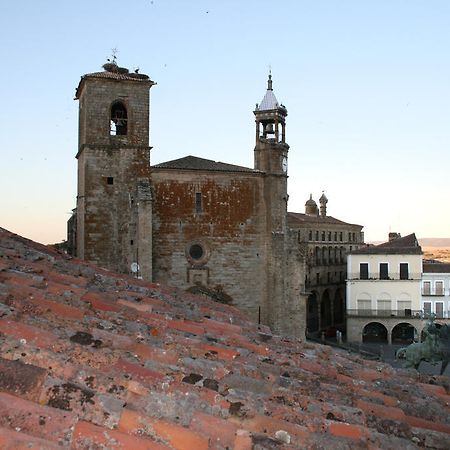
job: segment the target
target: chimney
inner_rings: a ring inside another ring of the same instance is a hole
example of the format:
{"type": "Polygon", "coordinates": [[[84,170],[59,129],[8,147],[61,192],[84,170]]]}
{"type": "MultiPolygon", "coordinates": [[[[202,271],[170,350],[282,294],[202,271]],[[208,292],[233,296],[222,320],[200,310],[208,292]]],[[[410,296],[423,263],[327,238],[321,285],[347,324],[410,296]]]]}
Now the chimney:
{"type": "Polygon", "coordinates": [[[397,239],[401,238],[401,234],[396,232],[390,232],[389,235],[389,242],[393,241],[397,239]]]}

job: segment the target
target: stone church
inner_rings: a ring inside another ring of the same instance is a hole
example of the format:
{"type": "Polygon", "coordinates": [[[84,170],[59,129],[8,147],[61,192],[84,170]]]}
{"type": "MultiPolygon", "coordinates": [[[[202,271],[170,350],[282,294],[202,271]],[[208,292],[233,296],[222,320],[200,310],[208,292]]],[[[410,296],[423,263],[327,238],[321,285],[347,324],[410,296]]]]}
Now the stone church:
{"type": "MultiPolygon", "coordinates": [[[[309,247],[300,231],[303,213],[289,218],[287,210],[287,163],[289,146],[286,142],[286,107],[278,102],[274,94],[270,74],[264,98],[254,111],[255,125],[254,167],[250,168],[189,156],[152,166],[149,142],[149,92],[154,83],[146,74],[133,73],[112,63],[104,65],[104,71],[83,75],[75,93],[79,104],[78,188],[77,204],[68,226],[68,241],[72,254],[114,271],[133,274],[146,280],[177,287],[208,296],[215,300],[232,304],[243,310],[256,322],[268,325],[277,333],[305,337],[306,320],[309,247]]],[[[314,214],[313,222],[321,217],[314,214]]]]}

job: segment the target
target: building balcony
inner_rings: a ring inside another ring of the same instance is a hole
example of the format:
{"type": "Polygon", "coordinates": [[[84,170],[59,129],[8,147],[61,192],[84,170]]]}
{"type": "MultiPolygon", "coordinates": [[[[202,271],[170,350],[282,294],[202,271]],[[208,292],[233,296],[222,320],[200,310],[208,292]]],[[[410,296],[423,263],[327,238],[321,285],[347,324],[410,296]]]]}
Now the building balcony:
{"type": "Polygon", "coordinates": [[[389,318],[393,317],[421,319],[426,318],[422,310],[400,309],[402,310],[388,310],[366,309],[347,309],[347,317],[368,317],[389,318]]]}
{"type": "Polygon", "coordinates": [[[407,279],[400,279],[400,273],[390,273],[388,278],[380,278],[379,275],[374,275],[370,274],[368,278],[361,278],[360,273],[349,273],[348,276],[348,281],[419,281],[422,277],[420,273],[410,273],[407,279]]]}
{"type": "Polygon", "coordinates": [[[433,297],[443,297],[445,296],[445,292],[438,292],[422,291],[422,296],[433,297]]]}
{"type": "Polygon", "coordinates": [[[429,318],[431,314],[434,314],[435,319],[450,319],[450,311],[441,311],[432,313],[428,311],[424,312],[423,310],[411,310],[407,309],[397,310],[374,310],[370,309],[366,310],[358,309],[348,309],[347,312],[347,317],[364,317],[393,318],[404,318],[425,320],[429,318]]]}

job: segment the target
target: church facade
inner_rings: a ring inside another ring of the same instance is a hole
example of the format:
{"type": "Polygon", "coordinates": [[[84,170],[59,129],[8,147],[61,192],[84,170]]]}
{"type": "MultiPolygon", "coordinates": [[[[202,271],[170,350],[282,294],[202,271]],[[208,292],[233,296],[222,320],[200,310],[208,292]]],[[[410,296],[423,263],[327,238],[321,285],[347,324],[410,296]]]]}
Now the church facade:
{"type": "Polygon", "coordinates": [[[78,188],[77,205],[68,227],[68,239],[72,254],[114,271],[133,274],[147,280],[177,287],[210,297],[214,300],[232,304],[245,311],[253,321],[269,325],[274,332],[301,337],[305,336],[308,272],[305,246],[299,245],[298,230],[291,230],[287,208],[287,162],[289,147],[286,141],[286,107],[278,102],[273,92],[271,76],[263,99],[254,111],[256,128],[255,133],[254,168],[248,168],[190,156],[151,166],[149,141],[150,107],[150,89],[155,83],[143,74],[131,73],[113,63],[104,66],[105,71],[83,75],[76,91],[76,98],[79,102],[78,188]]]}

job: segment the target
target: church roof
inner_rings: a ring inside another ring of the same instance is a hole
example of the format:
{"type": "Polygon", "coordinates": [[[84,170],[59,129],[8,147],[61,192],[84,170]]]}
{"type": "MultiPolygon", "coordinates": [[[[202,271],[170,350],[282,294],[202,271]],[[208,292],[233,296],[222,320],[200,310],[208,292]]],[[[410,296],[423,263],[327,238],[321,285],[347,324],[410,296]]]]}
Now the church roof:
{"type": "Polygon", "coordinates": [[[288,222],[289,226],[301,225],[306,224],[325,224],[348,225],[362,227],[361,225],[353,224],[342,221],[331,216],[327,216],[311,215],[300,213],[292,212],[288,212],[288,222]]]}
{"type": "Polygon", "coordinates": [[[352,254],[422,254],[422,250],[420,246],[414,233],[413,233],[404,237],[400,237],[378,245],[374,245],[361,248],[350,252],[352,254]]]}
{"type": "Polygon", "coordinates": [[[197,157],[190,155],[185,157],[151,166],[154,168],[167,169],[203,170],[210,171],[233,172],[255,172],[259,173],[260,171],[245,167],[225,163],[197,157]]]}
{"type": "Polygon", "coordinates": [[[234,307],[207,300],[203,297],[105,270],[10,233],[0,228],[0,440],[2,448],[81,449],[91,448],[150,449],[272,448],[289,450],[311,448],[416,448],[415,442],[427,448],[447,448],[450,429],[448,418],[448,377],[422,375],[414,370],[395,369],[382,361],[369,361],[344,350],[272,334],[267,327],[253,323],[234,307]]]}

